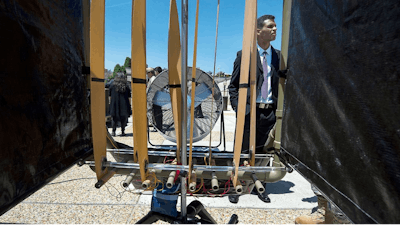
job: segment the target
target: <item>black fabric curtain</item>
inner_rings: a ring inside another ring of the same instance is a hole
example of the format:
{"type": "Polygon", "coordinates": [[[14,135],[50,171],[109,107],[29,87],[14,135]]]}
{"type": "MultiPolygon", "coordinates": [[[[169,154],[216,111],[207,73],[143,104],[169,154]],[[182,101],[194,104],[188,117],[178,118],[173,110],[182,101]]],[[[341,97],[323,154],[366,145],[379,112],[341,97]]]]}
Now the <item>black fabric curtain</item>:
{"type": "Polygon", "coordinates": [[[48,1],[44,0],[1,0],[0,7],[0,135],[0,214],[1,215],[47,183],[78,160],[92,154],[92,147],[90,129],[90,117],[89,104],[85,78],[81,71],[84,53],[82,14],[82,2],[78,0],[48,1]]]}
{"type": "Polygon", "coordinates": [[[289,72],[285,92],[282,145],[284,150],[293,156],[298,171],[317,187],[355,223],[400,223],[400,215],[397,210],[400,206],[400,46],[400,4],[398,0],[376,1],[369,0],[357,1],[299,0],[293,2],[291,15],[290,38],[288,61],[289,72]]]}

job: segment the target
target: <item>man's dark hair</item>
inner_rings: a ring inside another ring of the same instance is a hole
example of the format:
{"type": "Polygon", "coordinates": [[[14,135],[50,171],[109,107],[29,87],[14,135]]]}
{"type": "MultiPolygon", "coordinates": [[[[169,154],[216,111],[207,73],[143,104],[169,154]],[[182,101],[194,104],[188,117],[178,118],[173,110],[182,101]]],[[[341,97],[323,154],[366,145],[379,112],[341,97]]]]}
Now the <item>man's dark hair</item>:
{"type": "Polygon", "coordinates": [[[162,68],[158,66],[157,68],[156,66],[154,70],[158,72],[159,73],[163,72],[162,71],[162,68]]]}
{"type": "Polygon", "coordinates": [[[275,18],[275,16],[271,15],[264,15],[260,17],[257,20],[257,28],[260,29],[261,29],[264,25],[265,20],[270,19],[270,20],[274,20],[275,18]]]}

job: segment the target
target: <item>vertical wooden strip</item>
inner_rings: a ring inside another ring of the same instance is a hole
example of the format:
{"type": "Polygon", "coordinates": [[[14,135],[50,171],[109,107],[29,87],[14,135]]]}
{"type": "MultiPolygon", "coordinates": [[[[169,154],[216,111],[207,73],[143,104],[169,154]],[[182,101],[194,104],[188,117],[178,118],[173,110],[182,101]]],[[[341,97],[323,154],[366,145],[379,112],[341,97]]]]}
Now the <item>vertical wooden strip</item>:
{"type": "Polygon", "coordinates": [[[181,140],[182,136],[181,127],[181,103],[182,99],[181,92],[181,53],[180,34],[179,29],[179,21],[176,2],[175,0],[171,0],[170,3],[169,35],[168,38],[168,65],[169,83],[170,87],[169,89],[171,100],[174,123],[177,145],[177,150],[176,154],[178,163],[181,163],[180,152],[181,148],[187,146],[181,146],[181,140]]]}
{"type": "Polygon", "coordinates": [[[194,82],[194,81],[196,77],[196,69],[197,51],[197,47],[198,27],[199,5],[199,0],[197,0],[196,13],[195,27],[194,42],[193,58],[192,71],[191,96],[191,100],[190,121],[190,133],[189,154],[189,184],[193,181],[191,180],[192,170],[192,166],[193,168],[192,159],[193,137],[194,117],[195,94],[196,82],[194,82]]]}
{"type": "MultiPolygon", "coordinates": [[[[284,70],[287,68],[287,64],[288,50],[289,42],[290,24],[291,12],[292,0],[285,0],[284,3],[283,11],[282,40],[281,49],[280,66],[280,70],[284,70]]],[[[286,78],[279,77],[278,94],[278,100],[276,114],[276,122],[275,129],[276,127],[275,135],[274,148],[279,152],[281,145],[281,135],[283,110],[285,82],[286,78]]]]}
{"type": "MultiPolygon", "coordinates": [[[[252,0],[246,0],[245,9],[245,14],[243,35],[242,54],[241,66],[240,75],[240,84],[248,84],[249,74],[250,55],[251,49],[251,43],[253,39],[254,32],[253,27],[254,29],[254,14],[256,14],[256,1],[252,0]]],[[[235,137],[234,156],[233,163],[235,168],[233,180],[233,185],[237,187],[238,171],[240,160],[240,155],[242,146],[245,116],[247,96],[247,88],[240,87],[239,91],[238,106],[237,114],[236,131],[235,137]]]]}
{"type": "Polygon", "coordinates": [[[146,111],[147,107],[146,88],[146,14],[146,0],[134,0],[132,4],[132,23],[131,46],[131,51],[132,79],[131,83],[132,95],[132,112],[133,128],[134,150],[134,154],[140,166],[140,173],[142,182],[147,179],[146,170],[146,164],[148,163],[147,132],[147,120],[146,111]]]}
{"type": "Polygon", "coordinates": [[[91,105],[91,114],[92,134],[96,176],[99,181],[106,172],[107,174],[107,169],[102,167],[102,163],[106,156],[106,137],[105,114],[105,91],[104,82],[100,81],[104,79],[104,45],[105,23],[105,0],[99,0],[91,2],[90,17],[90,75],[91,79],[90,83],[91,91],[90,97],[91,105]]]}
{"type": "MultiPolygon", "coordinates": [[[[254,23],[253,27],[254,31],[253,41],[252,39],[251,55],[250,60],[251,58],[250,73],[250,119],[250,142],[249,140],[250,147],[249,145],[250,153],[250,165],[253,166],[255,165],[256,138],[256,85],[256,81],[257,51],[257,38],[256,33],[257,29],[257,15],[255,12],[254,17],[254,23]]],[[[255,10],[257,13],[257,3],[256,1],[255,10]]]]}

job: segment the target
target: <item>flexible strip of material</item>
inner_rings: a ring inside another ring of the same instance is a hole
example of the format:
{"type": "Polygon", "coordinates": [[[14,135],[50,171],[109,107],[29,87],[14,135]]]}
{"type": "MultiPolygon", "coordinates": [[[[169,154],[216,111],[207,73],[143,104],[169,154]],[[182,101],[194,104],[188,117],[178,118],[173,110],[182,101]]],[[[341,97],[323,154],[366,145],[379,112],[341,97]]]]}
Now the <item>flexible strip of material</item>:
{"type": "MultiPolygon", "coordinates": [[[[252,39],[251,55],[250,60],[251,58],[250,79],[250,137],[249,144],[250,164],[251,166],[255,166],[255,162],[256,140],[256,73],[257,59],[256,61],[257,53],[256,41],[257,42],[256,36],[256,32],[257,16],[258,15],[254,14],[254,27],[253,25],[254,32],[253,41],[252,39]]],[[[255,9],[257,12],[257,0],[256,2],[255,9]]]]}
{"type": "MultiPolygon", "coordinates": [[[[212,91],[212,96],[211,113],[211,118],[212,118],[214,101],[214,94],[215,76],[216,58],[217,53],[217,49],[218,31],[219,14],[219,10],[220,0],[218,0],[217,13],[216,31],[215,46],[214,63],[214,71],[212,91]]],[[[212,131],[210,132],[209,147],[209,162],[211,165],[212,159],[211,141],[212,139],[212,131]]],[[[212,119],[210,121],[210,128],[212,128],[212,119]]]]}
{"type": "MultiPolygon", "coordinates": [[[[283,34],[282,39],[281,49],[280,66],[280,70],[286,70],[287,68],[288,47],[289,45],[290,23],[291,13],[292,0],[285,0],[284,5],[283,16],[282,20],[283,24],[282,29],[283,27],[282,34],[283,34]]],[[[278,91],[278,100],[276,112],[276,125],[274,126],[276,129],[275,133],[274,148],[279,151],[281,147],[282,127],[282,118],[283,112],[284,94],[285,84],[286,78],[280,76],[279,80],[278,91]]]]}
{"type": "Polygon", "coordinates": [[[180,151],[182,147],[181,140],[182,136],[181,127],[181,104],[182,100],[181,91],[181,87],[176,85],[181,85],[181,48],[179,26],[179,21],[177,9],[176,0],[171,0],[170,3],[169,33],[168,36],[168,54],[169,82],[170,86],[173,86],[174,88],[169,89],[172,106],[176,139],[177,147],[177,162],[181,163],[180,151]]]}
{"type": "MultiPolygon", "coordinates": [[[[241,85],[248,82],[249,74],[250,55],[251,49],[251,44],[253,39],[254,31],[252,30],[254,27],[254,14],[256,14],[256,1],[252,0],[246,0],[245,9],[245,13],[243,34],[242,57],[241,61],[240,80],[241,85]]],[[[236,188],[238,179],[238,173],[240,158],[242,147],[243,135],[244,129],[245,115],[247,95],[247,88],[240,88],[239,91],[238,105],[237,116],[236,129],[234,151],[234,156],[233,165],[235,169],[233,177],[233,184],[236,188]]]]}
{"type": "Polygon", "coordinates": [[[134,160],[137,160],[140,166],[140,173],[142,182],[146,180],[147,176],[146,169],[146,165],[148,162],[147,134],[146,97],[146,85],[143,81],[146,75],[146,0],[134,0],[132,3],[132,19],[131,50],[132,79],[131,83],[132,97],[132,110],[133,128],[134,150],[134,160]]]}
{"type": "Polygon", "coordinates": [[[195,91],[196,85],[195,81],[196,75],[196,70],[197,50],[197,45],[198,29],[198,25],[199,5],[199,0],[197,0],[196,13],[195,29],[193,55],[192,75],[191,92],[192,90],[191,97],[191,101],[190,128],[190,132],[189,153],[189,185],[192,181],[192,165],[193,167],[192,161],[193,141],[194,118],[194,114],[195,96],[195,91]]]}
{"type": "Polygon", "coordinates": [[[104,50],[105,18],[105,0],[99,0],[91,2],[90,11],[90,81],[91,95],[90,93],[91,111],[92,134],[95,164],[95,168],[97,179],[100,180],[108,172],[107,168],[103,170],[102,165],[103,160],[106,158],[106,136],[105,113],[105,93],[104,82],[95,82],[98,80],[104,80],[104,50]]]}

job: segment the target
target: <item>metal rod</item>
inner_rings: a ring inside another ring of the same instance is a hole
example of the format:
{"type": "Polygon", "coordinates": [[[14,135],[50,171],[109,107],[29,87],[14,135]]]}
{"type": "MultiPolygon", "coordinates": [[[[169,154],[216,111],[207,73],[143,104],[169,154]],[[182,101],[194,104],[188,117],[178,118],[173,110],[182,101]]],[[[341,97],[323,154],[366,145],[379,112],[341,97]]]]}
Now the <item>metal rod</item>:
{"type": "MultiPolygon", "coordinates": [[[[188,165],[182,165],[160,164],[151,164],[147,164],[147,169],[152,170],[176,171],[177,170],[188,172],[189,168],[188,165]]],[[[231,166],[215,166],[197,165],[193,165],[193,169],[198,171],[213,172],[224,172],[233,171],[235,167],[231,166]]],[[[285,171],[289,169],[286,167],[268,167],[258,166],[246,167],[242,166],[244,167],[239,167],[239,171],[248,172],[252,173],[253,171],[260,172],[285,171]]],[[[127,163],[109,162],[105,162],[105,167],[121,169],[140,169],[139,163],[127,163]]],[[[94,161],[85,161],[85,165],[94,166],[94,161]]]]}
{"type": "MultiPolygon", "coordinates": [[[[188,0],[182,0],[181,3],[182,10],[181,13],[181,21],[182,25],[181,36],[181,60],[182,58],[181,65],[182,69],[181,78],[182,101],[181,114],[182,119],[181,128],[182,133],[181,144],[181,161],[183,166],[187,166],[187,48],[188,26],[188,0]]],[[[187,220],[186,195],[187,190],[186,183],[186,175],[181,176],[181,215],[184,224],[187,220]]]]}
{"type": "MultiPolygon", "coordinates": [[[[150,156],[155,156],[166,157],[164,156],[176,157],[176,152],[168,151],[149,151],[148,154],[150,156]]],[[[116,154],[125,155],[133,155],[133,151],[132,150],[118,149],[111,149],[107,151],[110,152],[115,152],[116,154]]],[[[217,158],[221,159],[225,158],[229,159],[233,158],[233,153],[213,153],[213,158],[217,158]]],[[[206,152],[194,152],[192,156],[197,158],[208,157],[210,153],[206,152]]],[[[273,157],[273,154],[256,154],[255,157],[256,158],[260,159],[271,158],[273,157]]],[[[241,158],[245,158],[248,157],[248,154],[241,154],[241,158]]]]}
{"type": "MultiPolygon", "coordinates": [[[[216,61],[217,49],[218,31],[219,13],[220,0],[218,0],[217,10],[217,14],[216,31],[215,45],[214,62],[214,68],[213,79],[212,92],[212,96],[211,113],[211,118],[213,113],[214,92],[215,78],[216,74],[215,73],[216,61]]],[[[212,131],[210,132],[209,145],[209,163],[211,163],[212,159],[211,141],[212,139],[212,131]]],[[[212,126],[212,120],[210,120],[210,129],[212,126]]]]}

